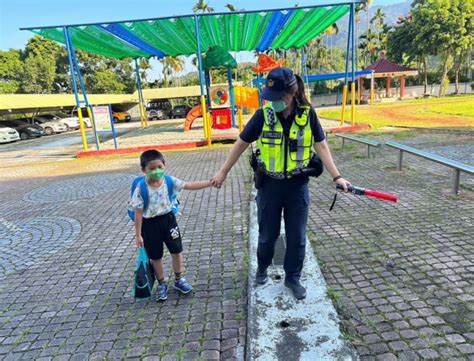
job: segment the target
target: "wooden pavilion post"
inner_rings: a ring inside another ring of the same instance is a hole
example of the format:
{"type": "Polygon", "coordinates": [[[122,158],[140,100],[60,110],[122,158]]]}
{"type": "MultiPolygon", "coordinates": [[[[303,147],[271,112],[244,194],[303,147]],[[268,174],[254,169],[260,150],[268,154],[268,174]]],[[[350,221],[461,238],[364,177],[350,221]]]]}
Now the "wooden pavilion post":
{"type": "Polygon", "coordinates": [[[403,98],[405,95],[405,75],[402,75],[400,79],[400,98],[403,98]]]}
{"type": "Polygon", "coordinates": [[[390,90],[391,84],[391,80],[390,76],[387,76],[386,81],[386,97],[389,98],[391,93],[391,88],[390,90]]]}

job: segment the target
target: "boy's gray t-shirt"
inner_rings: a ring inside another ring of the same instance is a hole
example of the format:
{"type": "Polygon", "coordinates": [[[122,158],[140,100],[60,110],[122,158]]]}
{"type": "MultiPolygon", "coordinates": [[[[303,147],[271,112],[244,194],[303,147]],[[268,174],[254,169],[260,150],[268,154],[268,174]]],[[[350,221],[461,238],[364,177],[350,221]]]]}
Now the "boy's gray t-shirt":
{"type": "MultiPolygon", "coordinates": [[[[165,178],[158,189],[147,184],[149,196],[149,201],[148,208],[144,211],[143,218],[151,218],[171,212],[172,208],[168,193],[168,189],[165,178]]],[[[140,193],[140,187],[136,187],[131,199],[130,205],[134,208],[143,209],[144,205],[143,199],[140,193]]],[[[184,188],[185,182],[172,176],[173,186],[173,193],[178,193],[184,188]]]]}

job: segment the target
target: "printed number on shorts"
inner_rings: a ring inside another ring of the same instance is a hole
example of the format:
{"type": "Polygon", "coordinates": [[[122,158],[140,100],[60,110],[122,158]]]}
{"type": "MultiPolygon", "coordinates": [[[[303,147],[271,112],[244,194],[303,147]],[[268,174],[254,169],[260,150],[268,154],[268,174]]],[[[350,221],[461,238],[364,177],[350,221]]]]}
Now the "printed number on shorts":
{"type": "Polygon", "coordinates": [[[179,238],[179,230],[178,226],[175,227],[170,229],[170,232],[172,239],[175,239],[179,238]]]}

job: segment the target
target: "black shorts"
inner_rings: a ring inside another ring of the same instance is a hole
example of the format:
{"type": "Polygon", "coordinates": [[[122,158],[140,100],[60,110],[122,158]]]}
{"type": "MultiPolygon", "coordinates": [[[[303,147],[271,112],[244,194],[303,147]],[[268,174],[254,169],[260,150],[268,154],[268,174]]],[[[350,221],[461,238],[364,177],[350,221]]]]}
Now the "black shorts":
{"type": "Polygon", "coordinates": [[[160,260],[163,256],[163,244],[165,243],[168,249],[171,254],[178,254],[182,252],[182,242],[180,233],[175,216],[171,211],[169,213],[151,218],[143,218],[141,233],[144,241],[144,246],[149,258],[153,260],[160,260]]]}

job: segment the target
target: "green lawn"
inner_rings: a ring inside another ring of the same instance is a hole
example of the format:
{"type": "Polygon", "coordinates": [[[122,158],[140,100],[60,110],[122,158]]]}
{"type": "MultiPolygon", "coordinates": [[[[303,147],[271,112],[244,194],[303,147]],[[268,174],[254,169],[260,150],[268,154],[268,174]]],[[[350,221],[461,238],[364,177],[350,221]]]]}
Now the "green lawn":
{"type": "MultiPolygon", "coordinates": [[[[370,124],[374,127],[393,126],[418,127],[474,127],[474,95],[466,95],[462,96],[452,96],[441,98],[420,99],[400,101],[395,103],[385,104],[357,106],[356,111],[356,122],[370,124]]],[[[341,111],[340,109],[323,110],[317,111],[320,117],[331,119],[340,119],[341,111]]],[[[345,119],[350,120],[350,105],[346,109],[345,119]]]]}

